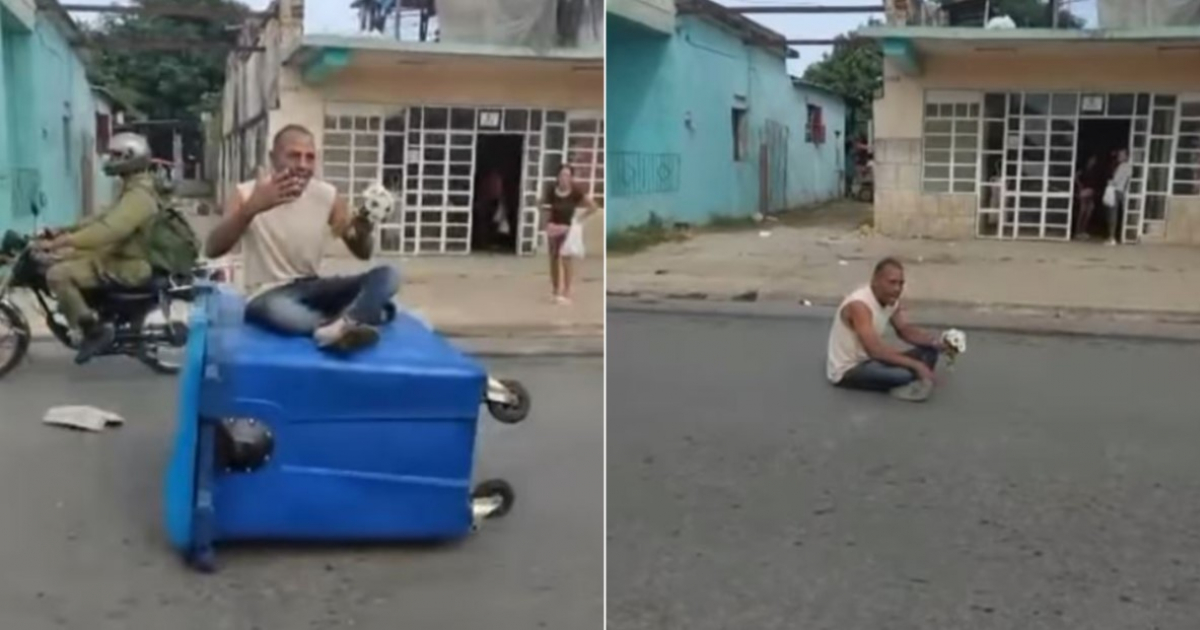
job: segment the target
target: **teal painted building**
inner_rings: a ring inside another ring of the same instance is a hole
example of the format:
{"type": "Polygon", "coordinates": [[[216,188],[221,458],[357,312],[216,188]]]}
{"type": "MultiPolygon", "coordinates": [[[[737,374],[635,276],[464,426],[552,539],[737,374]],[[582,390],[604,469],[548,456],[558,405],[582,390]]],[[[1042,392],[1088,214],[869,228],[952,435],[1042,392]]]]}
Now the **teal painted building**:
{"type": "Polygon", "coordinates": [[[606,210],[609,233],[644,223],[653,215],[670,223],[701,223],[716,216],[748,216],[760,212],[774,212],[840,196],[843,192],[845,101],[827,90],[801,82],[788,74],[785,62],[795,54],[787,48],[784,37],[709,0],[677,0],[673,29],[663,29],[610,10],[606,27],[608,205],[606,210]]]}
{"type": "Polygon", "coordinates": [[[88,80],[86,63],[68,41],[79,34],[66,12],[53,9],[36,9],[31,0],[0,0],[0,231],[14,229],[27,232],[39,227],[70,224],[111,198],[112,186],[99,172],[100,157],[97,153],[97,119],[98,99],[88,80]],[[41,210],[36,222],[31,208],[35,203],[41,210]]]}

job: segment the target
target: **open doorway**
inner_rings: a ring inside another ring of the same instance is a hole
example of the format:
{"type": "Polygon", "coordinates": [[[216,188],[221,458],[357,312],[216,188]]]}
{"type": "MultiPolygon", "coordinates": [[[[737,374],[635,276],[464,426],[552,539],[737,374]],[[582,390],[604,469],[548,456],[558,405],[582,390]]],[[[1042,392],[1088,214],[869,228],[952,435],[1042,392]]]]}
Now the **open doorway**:
{"type": "Polygon", "coordinates": [[[476,154],[476,172],[473,201],[472,250],[478,252],[495,252],[516,253],[520,200],[521,174],[524,138],[523,134],[482,134],[477,137],[476,154]]]}
{"type": "MultiPolygon", "coordinates": [[[[1106,118],[1089,119],[1083,118],[1079,122],[1076,156],[1076,173],[1085,173],[1091,159],[1096,158],[1095,171],[1087,177],[1094,189],[1094,208],[1087,226],[1078,225],[1082,203],[1077,192],[1075,203],[1075,211],[1077,236],[1088,238],[1106,238],[1109,232],[1102,200],[1105,188],[1117,165],[1117,151],[1129,149],[1132,119],[1106,118]]],[[[1120,234],[1123,227],[1124,212],[1120,212],[1117,217],[1118,225],[1115,234],[1120,234]]]]}

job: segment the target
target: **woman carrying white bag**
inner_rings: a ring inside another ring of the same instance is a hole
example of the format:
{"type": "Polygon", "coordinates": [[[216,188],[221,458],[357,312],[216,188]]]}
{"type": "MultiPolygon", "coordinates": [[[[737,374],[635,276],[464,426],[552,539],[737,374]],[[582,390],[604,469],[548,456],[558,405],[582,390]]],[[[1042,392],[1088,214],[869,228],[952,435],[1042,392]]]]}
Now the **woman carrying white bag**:
{"type": "Polygon", "coordinates": [[[1102,201],[1106,211],[1108,235],[1108,245],[1116,245],[1117,230],[1121,219],[1121,210],[1124,206],[1132,174],[1132,166],[1129,160],[1129,154],[1127,150],[1122,150],[1117,153],[1117,164],[1111,180],[1105,190],[1102,201]]]}
{"type": "Polygon", "coordinates": [[[542,202],[544,228],[547,235],[550,270],[554,302],[561,304],[570,304],[574,260],[584,257],[583,222],[598,210],[594,201],[574,180],[574,169],[569,165],[565,164],[560,167],[555,184],[548,186],[542,202]]]}

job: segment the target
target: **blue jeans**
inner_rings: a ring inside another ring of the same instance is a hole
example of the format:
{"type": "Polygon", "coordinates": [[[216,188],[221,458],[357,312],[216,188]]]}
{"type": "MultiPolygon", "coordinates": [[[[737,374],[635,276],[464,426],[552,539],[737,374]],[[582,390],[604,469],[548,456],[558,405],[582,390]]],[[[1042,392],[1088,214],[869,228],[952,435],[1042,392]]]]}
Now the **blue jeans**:
{"type": "Polygon", "coordinates": [[[310,334],[321,326],[344,315],[356,322],[371,325],[383,325],[392,312],[391,301],[400,286],[399,272],[390,265],[383,265],[359,275],[322,278],[316,277],[301,279],[268,291],[250,301],[246,308],[246,321],[286,334],[310,334]]]}
{"type": "MultiPolygon", "coordinates": [[[[851,368],[836,385],[850,389],[882,392],[886,392],[898,387],[909,384],[917,379],[917,374],[908,368],[887,364],[873,359],[851,368]]],[[[936,368],[940,352],[936,347],[915,347],[903,353],[908,357],[916,359],[925,364],[932,370],[936,368]]]]}

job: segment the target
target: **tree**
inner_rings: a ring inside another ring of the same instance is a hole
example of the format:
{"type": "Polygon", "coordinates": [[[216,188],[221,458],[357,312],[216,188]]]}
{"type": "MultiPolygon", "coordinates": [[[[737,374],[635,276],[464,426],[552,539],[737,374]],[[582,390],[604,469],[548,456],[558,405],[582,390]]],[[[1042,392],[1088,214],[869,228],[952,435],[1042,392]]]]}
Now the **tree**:
{"type": "MultiPolygon", "coordinates": [[[[809,66],[803,76],[804,80],[827,88],[848,98],[855,108],[853,112],[855,128],[847,130],[847,138],[865,134],[867,122],[871,119],[871,109],[874,98],[882,83],[882,52],[877,42],[873,40],[851,38],[844,35],[836,38],[832,53],[828,54],[820,61],[809,66]]],[[[879,25],[879,21],[873,20],[867,26],[879,25]]]]}
{"type": "MultiPolygon", "coordinates": [[[[197,123],[201,113],[211,108],[224,83],[227,48],[210,44],[222,42],[234,43],[240,26],[251,10],[236,0],[186,0],[191,11],[198,5],[212,8],[211,17],[170,17],[140,13],[108,15],[88,34],[117,42],[146,40],[180,42],[206,42],[206,47],[152,52],[118,46],[98,49],[93,54],[94,70],[97,79],[153,119],[174,119],[197,123]]],[[[136,5],[171,5],[163,0],[137,0],[136,5]]]]}
{"type": "MultiPolygon", "coordinates": [[[[865,133],[867,123],[871,118],[871,109],[873,101],[882,81],[882,54],[877,41],[838,36],[832,52],[807,68],[803,76],[806,81],[826,87],[854,101],[857,109],[853,112],[857,127],[848,132],[851,136],[865,133]]],[[[1051,27],[1051,14],[1046,0],[991,0],[992,15],[1008,15],[1020,27],[1051,27]]],[[[1084,22],[1066,10],[1061,10],[1058,24],[1060,28],[1081,28],[1084,22]]],[[[866,26],[877,26],[882,24],[873,18],[866,26]]]]}

